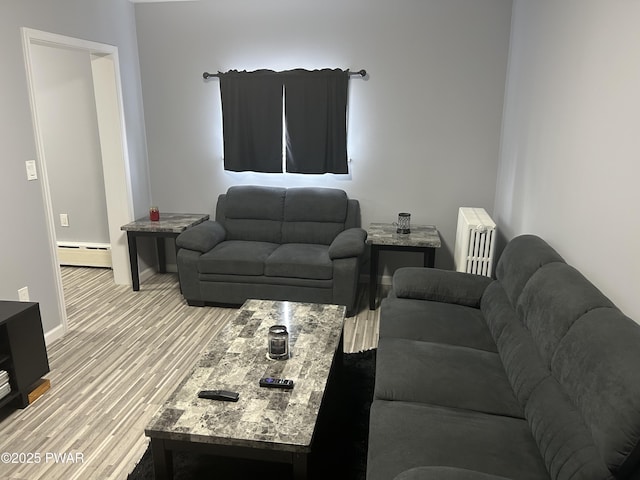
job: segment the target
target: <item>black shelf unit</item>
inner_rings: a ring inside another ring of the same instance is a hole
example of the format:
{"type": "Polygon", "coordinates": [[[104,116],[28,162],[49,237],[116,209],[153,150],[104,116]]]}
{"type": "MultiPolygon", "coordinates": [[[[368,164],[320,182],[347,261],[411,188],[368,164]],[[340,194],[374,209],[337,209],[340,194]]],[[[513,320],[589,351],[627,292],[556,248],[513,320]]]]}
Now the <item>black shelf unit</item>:
{"type": "Polygon", "coordinates": [[[29,403],[28,396],[32,389],[45,374],[49,372],[49,366],[45,343],[39,307],[38,303],[30,302],[0,301],[0,369],[8,372],[11,391],[8,395],[0,400],[0,408],[14,403],[20,408],[25,408],[29,403]]]}

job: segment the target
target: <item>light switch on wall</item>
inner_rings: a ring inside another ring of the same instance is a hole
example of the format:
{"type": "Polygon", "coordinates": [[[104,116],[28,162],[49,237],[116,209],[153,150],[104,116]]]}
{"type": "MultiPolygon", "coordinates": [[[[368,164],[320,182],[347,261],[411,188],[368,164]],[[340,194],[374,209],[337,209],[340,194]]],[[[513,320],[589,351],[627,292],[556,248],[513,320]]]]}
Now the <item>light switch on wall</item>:
{"type": "Polygon", "coordinates": [[[38,179],[37,173],[36,164],[35,160],[29,160],[25,162],[26,164],[27,178],[29,181],[38,179]]]}
{"type": "Polygon", "coordinates": [[[63,227],[68,227],[69,225],[69,221],[68,214],[64,213],[62,214],[60,214],[60,225],[63,227]]]}

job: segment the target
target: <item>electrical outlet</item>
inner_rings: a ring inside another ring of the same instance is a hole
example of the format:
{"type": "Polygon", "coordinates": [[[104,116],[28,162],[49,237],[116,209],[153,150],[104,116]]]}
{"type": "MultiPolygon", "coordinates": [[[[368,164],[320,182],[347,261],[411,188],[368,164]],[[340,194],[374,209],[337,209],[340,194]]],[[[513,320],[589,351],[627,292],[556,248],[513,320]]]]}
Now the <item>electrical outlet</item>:
{"type": "Polygon", "coordinates": [[[69,225],[69,221],[68,214],[64,213],[62,214],[60,214],[60,225],[63,227],[68,227],[69,225]]]}
{"type": "Polygon", "coordinates": [[[28,287],[24,287],[19,289],[18,291],[18,295],[19,301],[27,302],[30,301],[29,292],[28,287]]]}

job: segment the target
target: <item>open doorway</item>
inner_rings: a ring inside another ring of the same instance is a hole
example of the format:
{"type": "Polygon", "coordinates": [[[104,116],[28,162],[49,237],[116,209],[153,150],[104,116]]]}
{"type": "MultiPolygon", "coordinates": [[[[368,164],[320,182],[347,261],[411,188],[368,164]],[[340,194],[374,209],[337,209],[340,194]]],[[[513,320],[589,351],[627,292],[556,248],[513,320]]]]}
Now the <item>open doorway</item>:
{"type": "MultiPolygon", "coordinates": [[[[101,159],[100,171],[101,191],[103,205],[94,210],[104,216],[105,224],[102,232],[104,243],[110,245],[114,283],[129,284],[131,279],[126,236],[119,227],[133,220],[132,197],[122,100],[117,47],[30,29],[22,28],[23,44],[40,174],[49,235],[51,257],[58,273],[56,277],[59,308],[63,324],[47,335],[47,343],[63,336],[67,330],[67,319],[57,249],[57,226],[64,222],[54,208],[52,181],[55,177],[53,164],[47,160],[52,153],[47,147],[47,139],[53,136],[44,114],[38,87],[42,84],[40,76],[47,74],[46,65],[62,58],[84,57],[88,64],[95,103],[90,109],[95,115],[94,120],[97,144],[88,147],[87,152],[94,150],[95,155],[101,159]]],[[[86,143],[89,133],[78,128],[78,143],[86,143]]],[[[58,108],[58,122],[65,122],[65,108],[58,108]]],[[[73,182],[74,170],[67,173],[68,181],[73,182]]]]}
{"type": "Polygon", "coordinates": [[[44,146],[49,190],[51,199],[59,260],[61,265],[111,267],[111,255],[106,203],[105,187],[90,55],[85,51],[38,44],[31,44],[32,69],[37,113],[44,146]]]}

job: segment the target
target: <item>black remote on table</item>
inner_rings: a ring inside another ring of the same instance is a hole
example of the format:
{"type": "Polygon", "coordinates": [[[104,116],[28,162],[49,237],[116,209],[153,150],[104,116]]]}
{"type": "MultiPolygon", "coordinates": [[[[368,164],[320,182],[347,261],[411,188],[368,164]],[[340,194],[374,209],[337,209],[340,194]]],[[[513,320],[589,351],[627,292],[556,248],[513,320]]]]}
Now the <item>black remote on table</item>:
{"type": "Polygon", "coordinates": [[[198,395],[199,398],[215,400],[228,401],[234,402],[238,401],[239,397],[239,393],[231,391],[221,390],[201,390],[198,395]]]}
{"type": "Polygon", "coordinates": [[[259,383],[261,387],[272,388],[291,389],[295,386],[293,380],[277,378],[269,377],[261,378],[259,383]]]}

